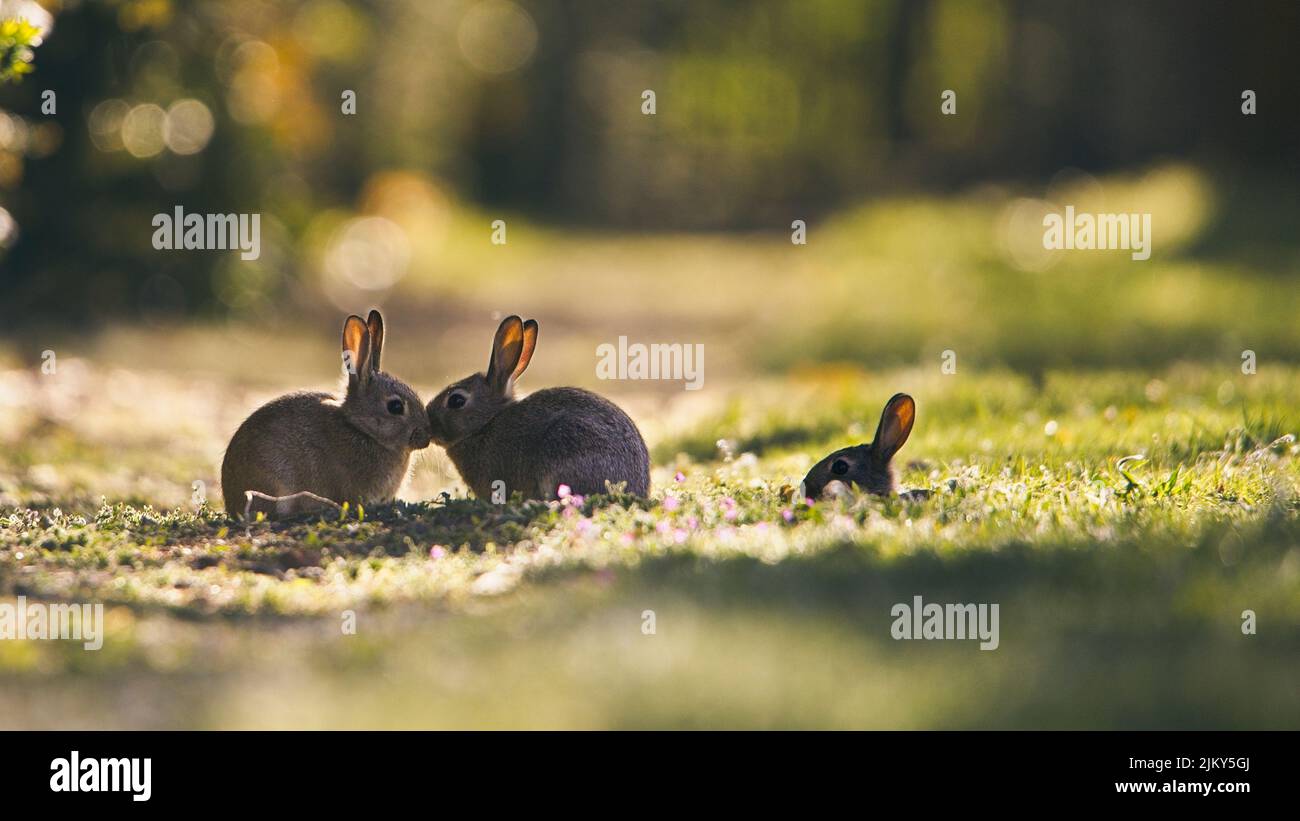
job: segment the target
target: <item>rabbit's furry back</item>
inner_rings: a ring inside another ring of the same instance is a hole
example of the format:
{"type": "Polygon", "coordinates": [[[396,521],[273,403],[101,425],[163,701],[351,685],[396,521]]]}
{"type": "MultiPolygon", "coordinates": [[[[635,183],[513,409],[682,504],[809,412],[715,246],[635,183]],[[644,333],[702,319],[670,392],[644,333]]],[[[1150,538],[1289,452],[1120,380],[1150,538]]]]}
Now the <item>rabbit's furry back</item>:
{"type": "Polygon", "coordinates": [[[492,498],[494,481],[503,481],[506,498],[516,492],[533,499],[554,499],[559,485],[566,485],[576,494],[587,495],[607,492],[606,482],[623,485],[625,492],[645,497],[649,490],[649,455],[644,440],[634,422],[618,406],[590,391],[569,387],[544,389],[507,405],[482,428],[447,448],[447,452],[470,489],[480,498],[492,498]]]}
{"type": "MultiPolygon", "coordinates": [[[[244,514],[247,503],[245,490],[255,490],[277,498],[306,491],[334,501],[376,502],[392,500],[408,470],[409,452],[378,447],[372,438],[348,422],[335,396],[320,392],[297,392],[280,397],[255,410],[241,425],[230,442],[222,468],[221,483],[227,514],[233,517],[244,514]]],[[[308,502],[278,510],[264,500],[254,499],[252,512],[289,513],[311,508],[308,502]]]]}

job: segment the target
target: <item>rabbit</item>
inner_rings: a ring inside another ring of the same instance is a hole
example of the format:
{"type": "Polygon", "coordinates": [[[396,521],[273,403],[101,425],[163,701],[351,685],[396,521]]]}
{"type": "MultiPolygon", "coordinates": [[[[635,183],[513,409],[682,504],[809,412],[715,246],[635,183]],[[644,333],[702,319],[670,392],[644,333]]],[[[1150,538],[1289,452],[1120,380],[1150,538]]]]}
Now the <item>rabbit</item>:
{"type": "Polygon", "coordinates": [[[516,401],[513,394],[514,384],[528,366],[537,345],[538,323],[511,315],[502,321],[495,336],[486,373],[476,373],[446,387],[426,406],[434,443],[443,446],[463,479],[477,498],[498,500],[519,491],[526,499],[554,500],[560,485],[567,485],[575,495],[607,493],[606,482],[624,485],[624,491],[642,497],[648,495],[650,462],[646,444],[634,422],[616,405],[589,391],[571,387],[547,388],[516,401]]]}
{"type": "Polygon", "coordinates": [[[872,494],[887,496],[895,491],[895,479],[890,460],[909,438],[915,416],[915,403],[911,396],[898,392],[886,403],[873,441],[869,444],[861,444],[834,451],[811,468],[801,484],[804,498],[818,499],[832,482],[855,485],[872,494]]]}
{"type": "Polygon", "coordinates": [[[431,444],[429,423],[421,400],[412,388],[379,369],[385,338],[381,313],[371,310],[367,322],[352,314],[343,325],[342,348],[348,375],[343,399],[322,392],[298,392],[282,396],[260,407],[241,424],[231,440],[224,457],[221,478],[226,511],[231,518],[258,513],[286,515],[317,510],[329,504],[324,502],[366,504],[391,501],[406,475],[411,453],[431,444]],[[250,490],[276,499],[272,500],[246,495],[250,490]]]}

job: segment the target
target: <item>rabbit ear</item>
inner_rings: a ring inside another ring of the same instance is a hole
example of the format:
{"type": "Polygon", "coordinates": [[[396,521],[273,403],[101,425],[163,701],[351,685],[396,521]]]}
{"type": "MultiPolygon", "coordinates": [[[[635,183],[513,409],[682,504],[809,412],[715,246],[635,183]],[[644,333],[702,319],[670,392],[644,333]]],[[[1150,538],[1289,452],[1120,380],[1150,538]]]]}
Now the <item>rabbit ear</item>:
{"type": "Polygon", "coordinates": [[[517,315],[512,315],[503,320],[496,332],[487,373],[487,380],[492,389],[500,394],[508,393],[516,370],[522,357],[525,346],[524,324],[517,315]]]}
{"type": "Polygon", "coordinates": [[[367,383],[372,370],[371,361],[371,340],[368,325],[359,317],[351,314],[345,322],[342,335],[342,348],[349,375],[349,384],[367,383]]]}
{"type": "Polygon", "coordinates": [[[372,369],[376,371],[381,369],[381,358],[384,340],[384,325],[382,316],[378,310],[371,310],[368,316],[367,325],[369,331],[371,345],[370,364],[372,369]]]}
{"type": "Polygon", "coordinates": [[[536,347],[538,331],[538,324],[536,320],[531,319],[524,322],[522,327],[523,337],[523,348],[518,362],[513,370],[511,378],[516,381],[528,367],[536,347]]]}
{"type": "Polygon", "coordinates": [[[893,456],[903,445],[909,437],[915,417],[915,407],[914,400],[908,394],[900,393],[894,395],[887,403],[882,413],[872,446],[873,457],[879,462],[888,463],[893,456]]]}

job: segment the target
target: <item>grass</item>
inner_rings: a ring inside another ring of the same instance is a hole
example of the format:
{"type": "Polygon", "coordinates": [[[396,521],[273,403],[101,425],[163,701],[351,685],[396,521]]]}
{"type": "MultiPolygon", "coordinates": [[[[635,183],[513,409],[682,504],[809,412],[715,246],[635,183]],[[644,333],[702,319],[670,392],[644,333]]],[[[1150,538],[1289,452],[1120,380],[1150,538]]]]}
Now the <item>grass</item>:
{"type": "MultiPolygon", "coordinates": [[[[542,345],[522,388],[579,383],[612,396],[639,421],[653,452],[652,498],[496,505],[470,499],[437,447],[420,454],[397,504],[281,523],[235,524],[203,501],[220,498],[216,475],[226,439],[251,408],[286,389],[329,387],[336,367],[337,311],[320,301],[274,326],[249,323],[30,330],[0,345],[0,600],[103,601],[108,637],[98,653],[71,642],[0,641],[0,727],[839,727],[1300,728],[1300,366],[1296,289],[1283,287],[1297,260],[1289,245],[1230,254],[1204,178],[1178,167],[1142,177],[1143,209],[1155,212],[1158,252],[1145,264],[1114,254],[1040,260],[1012,232],[1027,202],[1008,191],[871,206],[812,227],[808,247],[791,247],[783,237],[607,237],[553,233],[512,220],[510,247],[491,251],[454,229],[435,247],[416,231],[411,274],[390,297],[388,366],[426,394],[480,365],[500,307],[542,318],[542,345]],[[918,399],[917,427],[897,459],[901,487],[932,491],[923,501],[850,496],[806,506],[792,497],[806,469],[829,450],[870,438],[885,398],[902,389],[918,399]],[[706,390],[592,380],[594,345],[618,336],[706,343],[706,390]],[[998,603],[1001,645],[892,640],[890,607],[919,595],[927,602],[998,603]],[[1258,374],[1241,373],[1244,348],[1258,351],[1258,374]],[[42,350],[59,354],[57,374],[39,372],[42,350]],[[942,350],[958,352],[957,373],[940,372],[942,350]],[[1242,633],[1244,610],[1256,613],[1257,633],[1242,633]]],[[[1137,183],[1105,179],[1106,210],[1123,210],[1137,183]]],[[[1088,206],[1086,192],[1022,192],[1088,206]]]]}
{"type": "MultiPolygon", "coordinates": [[[[1296,726],[1295,660],[1300,649],[1300,449],[1295,445],[1300,370],[1230,376],[1183,364],[1156,377],[1128,373],[1050,374],[1039,388],[1009,373],[963,378],[906,373],[855,377],[838,370],[819,383],[766,382],[657,443],[654,498],[496,505],[457,495],[287,523],[237,525],[206,505],[92,504],[54,471],[42,489],[20,483],[15,492],[41,500],[0,518],[0,597],[106,602],[109,637],[97,654],[65,642],[0,642],[0,690],[6,726],[801,726],[948,727],[1296,726]],[[856,497],[803,506],[790,493],[815,455],[861,437],[891,385],[911,383],[921,399],[917,429],[901,455],[901,485],[935,491],[926,501],[856,497]],[[895,642],[890,637],[890,607],[916,595],[938,602],[998,602],[1001,609],[1001,647],[984,653],[972,642],[895,642]],[[1241,634],[1241,613],[1258,613],[1258,635],[1241,634]],[[641,632],[646,610],[655,611],[655,635],[641,632]],[[357,633],[345,636],[341,620],[356,612],[357,633]],[[1136,452],[1146,459],[1118,470],[1117,459],[1136,452]],[[731,459],[702,445],[726,440],[731,459]]],[[[6,452],[5,488],[12,495],[18,464],[51,456],[48,437],[6,452]]],[[[72,437],[52,455],[76,454],[72,437]]]]}

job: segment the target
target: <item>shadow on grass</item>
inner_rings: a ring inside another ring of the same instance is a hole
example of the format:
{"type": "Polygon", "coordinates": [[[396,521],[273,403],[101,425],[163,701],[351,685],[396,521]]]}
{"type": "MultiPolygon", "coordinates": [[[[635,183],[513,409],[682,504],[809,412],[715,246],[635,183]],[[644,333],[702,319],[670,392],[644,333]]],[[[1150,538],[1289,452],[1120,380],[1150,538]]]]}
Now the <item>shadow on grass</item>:
{"type": "MultiPolygon", "coordinates": [[[[1227,524],[1207,528],[1192,543],[1125,541],[1104,545],[1082,540],[1052,545],[1006,544],[995,549],[941,554],[931,552],[886,556],[870,545],[848,543],[771,564],[752,557],[714,559],[683,552],[643,561],[636,568],[620,570],[610,598],[653,609],[665,632],[672,630],[675,614],[688,610],[699,623],[753,625],[727,641],[737,662],[736,681],[745,680],[744,660],[789,642],[778,625],[799,625],[808,647],[821,647],[828,673],[844,658],[871,659],[872,676],[907,681],[926,694],[898,715],[919,711],[931,727],[1204,728],[1300,726],[1300,696],[1289,683],[1300,668],[1299,523],[1282,511],[1246,529],[1227,524]],[[998,648],[982,652],[979,639],[901,641],[892,637],[896,604],[912,605],[918,595],[924,604],[998,604],[998,648]],[[1243,628],[1247,610],[1252,614],[1249,633],[1243,628]]],[[[639,713],[627,715],[628,726],[644,726],[639,713]]],[[[840,684],[847,691],[866,685],[846,678],[840,684]]],[[[866,725],[881,726],[881,717],[864,718],[866,725]]]]}

